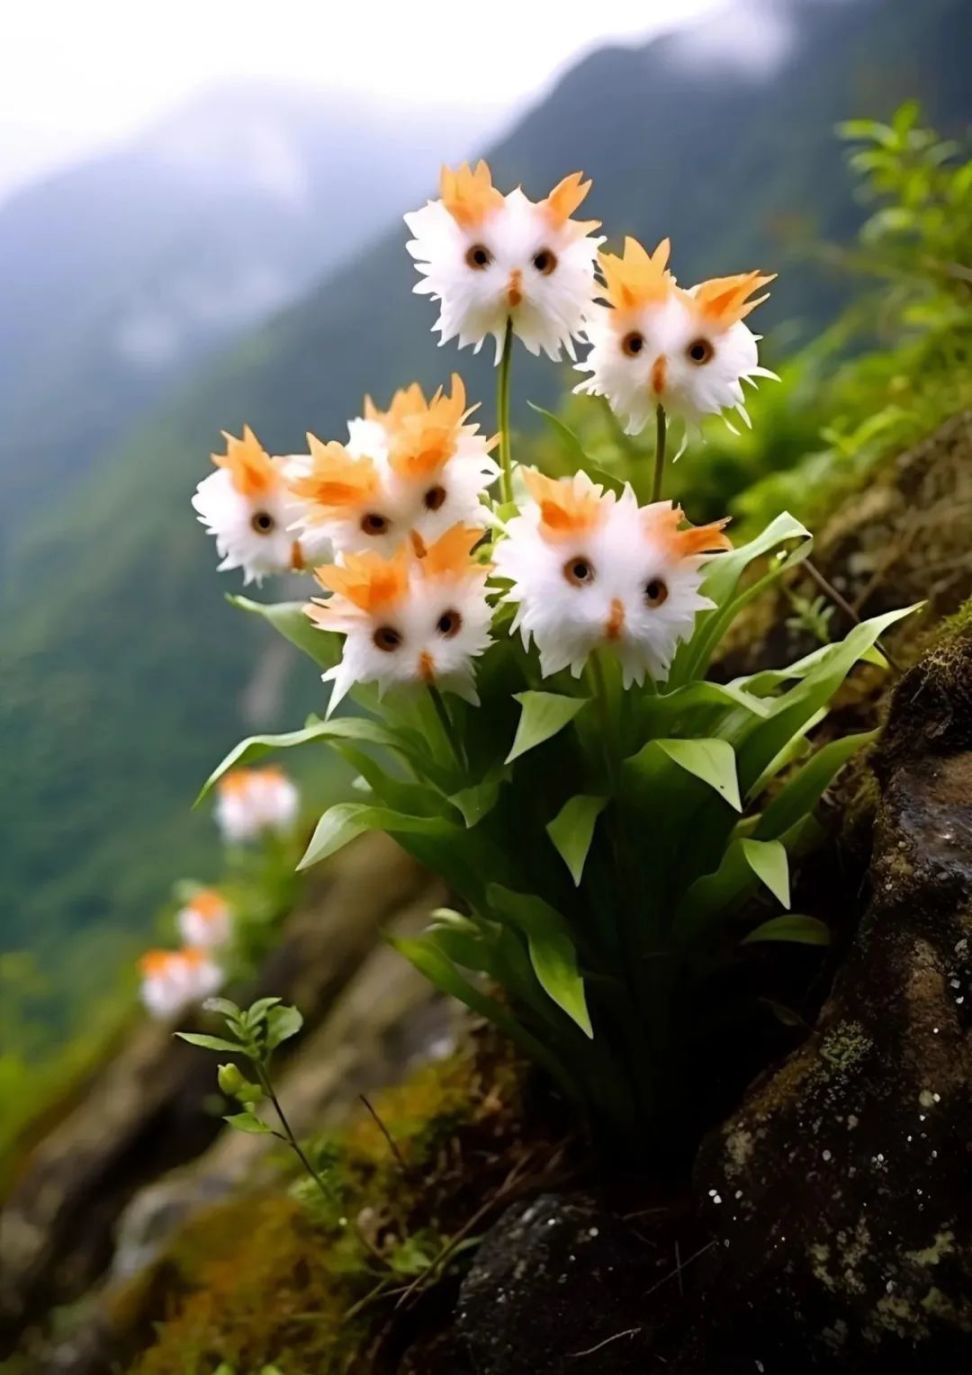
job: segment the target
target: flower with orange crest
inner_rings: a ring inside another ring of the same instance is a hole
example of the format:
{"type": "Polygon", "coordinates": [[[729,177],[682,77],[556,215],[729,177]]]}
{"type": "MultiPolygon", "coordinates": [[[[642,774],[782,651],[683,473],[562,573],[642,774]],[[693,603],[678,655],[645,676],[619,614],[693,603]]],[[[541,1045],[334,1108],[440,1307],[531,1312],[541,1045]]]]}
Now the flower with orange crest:
{"type": "Polygon", "coordinates": [[[174,951],[160,949],[147,951],[138,963],[142,978],[140,994],[143,1004],[152,1016],[160,1020],[168,1020],[215,993],[223,983],[223,972],[206,950],[193,946],[174,951]]]}
{"type": "Polygon", "coordinates": [[[224,433],[227,453],[211,455],[217,470],[199,483],[191,501],[200,521],[216,539],[221,571],[242,568],[245,582],[261,582],[264,576],[296,571],[327,555],[328,547],[318,531],[298,538],[290,530],[302,512],[286,481],[305,460],[298,456],[270,457],[250,427],[245,425],[242,439],[224,433]]]}
{"type": "Polygon", "coordinates": [[[472,343],[477,353],[488,336],[495,337],[498,362],[508,323],[530,351],[559,359],[564,348],[573,359],[573,343],[596,293],[594,267],[600,238],[591,237],[599,223],[572,219],[592,185],[576,172],[563,179],[542,201],[532,202],[519,187],[505,195],[494,187],[489,166],[481,160],[473,170],[465,164],[455,170],[442,168],[439,198],[404,217],[413,237],[406,245],[422,278],[414,290],[439,302],[440,312],[435,325],[443,343],[457,337],[460,348],[472,343]]]}
{"type": "Polygon", "coordinates": [[[584,330],[593,348],[578,370],[591,374],[576,390],[606,397],[613,410],[625,421],[629,433],[638,433],[661,405],[667,414],[696,429],[704,416],[735,409],[748,426],[749,418],[744,405],[743,383],[776,376],[758,364],[758,337],[743,323],[746,316],[766,299],[766,294],[753,296],[775,278],[755,272],[707,281],[685,291],[668,269],[670,245],[666,238],[650,255],[635,239],[627,238],[622,255],[600,254],[606,305],[593,307],[584,330]]]}
{"type": "Polygon", "coordinates": [[[227,844],[246,844],[269,834],[285,834],[293,830],[299,815],[299,793],[295,785],[278,766],[268,766],[260,769],[236,768],[225,774],[217,785],[216,820],[227,844]]]}
{"type": "Polygon", "coordinates": [[[336,552],[365,549],[388,554],[414,531],[428,544],[455,524],[484,526],[487,513],[480,496],[499,474],[489,452],[494,442],[481,435],[477,424],[467,422],[477,407],[468,405],[463,380],[454,373],[449,394],[440,387],[428,401],[417,383],[398,391],[384,413],[367,397],[363,416],[349,422],[349,444],[322,443],[310,434],[310,468],[291,482],[292,491],[304,510],[297,527],[303,540],[326,534],[336,552]]]}
{"type": "Polygon", "coordinates": [[[187,947],[214,949],[227,944],[232,934],[232,912],[226,900],[219,891],[209,888],[199,888],[176,914],[176,923],[181,939],[187,947]]]}
{"type": "Polygon", "coordinates": [[[376,683],[382,695],[387,689],[432,685],[477,703],[472,663],[489,645],[491,614],[484,589],[489,569],[471,553],[483,534],[480,528],[455,525],[428,546],[418,538],[402,544],[390,558],[371,551],[345,554],[339,563],[316,569],[317,581],[331,596],[312,600],[304,610],[318,628],[345,636],[340,662],[322,676],[333,683],[329,714],[356,683],[376,683]]]}
{"type": "Polygon", "coordinates": [[[583,472],[554,481],[533,470],[520,470],[529,497],[495,549],[495,572],[512,583],[505,599],[518,605],[512,631],[520,630],[525,646],[535,639],[544,677],[566,668],[579,677],[591,653],[601,648],[620,660],[625,687],[649,675],[658,682],[665,679],[678,644],[691,636],[697,612],[714,604],[699,593],[704,562],[709,555],[730,546],[719,522],[699,528],[682,528],[682,511],[666,501],[640,508],[629,486],[618,497],[596,484],[583,472]]]}

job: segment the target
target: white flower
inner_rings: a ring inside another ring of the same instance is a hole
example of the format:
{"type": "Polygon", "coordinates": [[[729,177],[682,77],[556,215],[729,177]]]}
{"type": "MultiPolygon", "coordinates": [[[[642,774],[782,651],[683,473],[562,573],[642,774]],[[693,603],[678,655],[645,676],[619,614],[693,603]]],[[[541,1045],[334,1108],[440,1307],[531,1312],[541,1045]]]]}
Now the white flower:
{"type": "Polygon", "coordinates": [[[178,951],[156,950],[147,952],[139,962],[142,975],[141,996],[144,1005],[152,1016],[161,1020],[167,1020],[182,1012],[190,1005],[201,1001],[217,991],[223,982],[223,973],[206,950],[191,947],[178,951]]]}
{"type": "Polygon", "coordinates": [[[742,319],[766,298],[746,299],[775,278],[755,272],[708,281],[684,291],[667,269],[670,247],[666,238],[651,255],[634,239],[627,238],[623,257],[601,253],[600,263],[606,281],[605,296],[610,305],[593,307],[584,330],[593,348],[578,370],[592,374],[574,390],[604,396],[632,435],[640,432],[661,404],[668,415],[697,430],[702,417],[735,409],[748,425],[742,383],[776,375],[758,364],[758,340],[742,319]]]}
{"type": "Polygon", "coordinates": [[[227,454],[211,456],[218,469],[199,484],[191,501],[201,523],[216,539],[221,571],[242,568],[245,582],[261,582],[264,577],[304,569],[311,560],[328,556],[329,546],[318,537],[315,543],[306,547],[304,538],[294,536],[291,528],[302,514],[302,507],[286,483],[308,461],[300,456],[269,457],[250,427],[245,427],[242,440],[226,434],[227,454]]]}
{"type": "Polygon", "coordinates": [[[299,791],[291,779],[278,767],[272,765],[252,771],[250,784],[254,807],[264,829],[279,834],[286,834],[294,828],[299,814],[299,791]]]}
{"type": "Polygon", "coordinates": [[[260,769],[239,768],[227,773],[219,782],[217,790],[216,818],[225,841],[229,844],[248,843],[269,832],[286,833],[293,829],[299,813],[299,793],[292,781],[277,767],[270,766],[260,769]]]}
{"type": "Polygon", "coordinates": [[[193,896],[176,914],[177,927],[184,945],[191,948],[212,949],[225,945],[230,939],[232,932],[232,912],[222,895],[214,889],[199,889],[193,896]]]}
{"type": "Polygon", "coordinates": [[[424,543],[432,543],[455,524],[484,526],[487,514],[480,497],[500,471],[488,453],[494,442],[479,434],[478,425],[466,423],[475,408],[467,408],[465,388],[459,375],[453,375],[451,396],[439,389],[428,402],[417,383],[396,393],[387,412],[381,412],[366,398],[364,416],[349,422],[349,442],[323,444],[310,434],[309,470],[291,481],[292,492],[305,508],[299,527],[302,540],[328,538],[337,552],[367,549],[388,555],[411,533],[418,534],[424,543]]]}
{"type": "Polygon", "coordinates": [[[697,528],[679,529],[683,513],[667,501],[640,508],[628,486],[619,499],[592,482],[584,472],[556,481],[531,470],[520,469],[531,499],[507,527],[507,537],[496,544],[495,572],[513,583],[505,598],[519,606],[511,629],[520,630],[525,646],[535,639],[544,677],[568,667],[578,677],[592,651],[601,648],[614,654],[621,664],[625,686],[643,681],[647,672],[657,681],[665,680],[678,643],[691,636],[697,612],[714,604],[699,593],[705,552],[730,547],[720,522],[697,528]]]}
{"type": "Polygon", "coordinates": [[[355,683],[377,683],[382,694],[388,688],[433,685],[477,703],[472,662],[490,643],[491,614],[484,589],[489,567],[472,559],[470,550],[482,536],[481,529],[455,526],[430,546],[403,544],[390,559],[371,552],[345,555],[341,563],[315,571],[320,584],[334,594],[325,601],[316,599],[304,609],[319,628],[345,635],[341,662],[322,676],[334,685],[328,712],[332,711],[355,683]]]}
{"type": "Polygon", "coordinates": [[[477,353],[488,335],[495,337],[498,362],[508,322],[530,352],[559,359],[563,347],[573,359],[573,341],[596,293],[594,270],[599,239],[588,237],[600,224],[570,219],[591,187],[578,172],[563,179],[545,199],[535,204],[518,188],[504,196],[493,186],[489,166],[481,160],[473,171],[464,163],[458,170],[442,169],[440,198],[403,217],[414,238],[406,244],[423,279],[414,290],[438,300],[441,310],[435,325],[443,344],[457,336],[460,348],[472,343],[477,353]]]}

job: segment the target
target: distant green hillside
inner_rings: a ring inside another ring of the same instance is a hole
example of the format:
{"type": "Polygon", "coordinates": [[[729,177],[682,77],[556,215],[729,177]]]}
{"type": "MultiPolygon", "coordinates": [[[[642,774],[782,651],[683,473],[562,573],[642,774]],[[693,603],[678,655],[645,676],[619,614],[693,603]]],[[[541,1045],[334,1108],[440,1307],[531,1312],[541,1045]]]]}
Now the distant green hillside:
{"type": "MultiPolygon", "coordinates": [[[[192,519],[188,499],[220,430],[250,422],[272,449],[285,452],[302,444],[305,429],[338,436],[366,390],[381,398],[404,379],[438,382],[461,367],[473,396],[489,397],[494,379],[484,360],[435,348],[430,303],[414,295],[403,227],[396,224],[353,263],[273,322],[162,409],[99,465],[98,479],[80,485],[67,505],[52,504],[24,535],[0,627],[5,665],[0,699],[0,755],[7,765],[7,786],[0,790],[0,849],[5,915],[1,944],[48,943],[65,931],[106,923],[138,928],[172,877],[201,859],[209,829],[186,811],[200,778],[243,730],[291,721],[320,695],[312,668],[296,665],[277,708],[246,721],[242,699],[269,638],[221,600],[235,579],[216,575],[212,545],[192,519]]],[[[788,244],[821,234],[846,236],[857,220],[831,126],[846,115],[887,113],[903,96],[917,95],[944,129],[968,122],[972,109],[966,67],[972,20],[966,0],[871,2],[794,6],[800,27],[799,45],[773,77],[757,80],[725,67],[691,64],[674,37],[639,48],[602,50],[577,65],[489,156],[501,185],[519,179],[535,195],[578,166],[596,179],[589,207],[614,237],[631,230],[650,241],[670,232],[682,279],[757,266],[784,270],[765,322],[820,323],[838,297],[839,286],[790,261],[788,244]]],[[[553,367],[519,369],[517,390],[548,399],[563,379],[553,367]]]]}

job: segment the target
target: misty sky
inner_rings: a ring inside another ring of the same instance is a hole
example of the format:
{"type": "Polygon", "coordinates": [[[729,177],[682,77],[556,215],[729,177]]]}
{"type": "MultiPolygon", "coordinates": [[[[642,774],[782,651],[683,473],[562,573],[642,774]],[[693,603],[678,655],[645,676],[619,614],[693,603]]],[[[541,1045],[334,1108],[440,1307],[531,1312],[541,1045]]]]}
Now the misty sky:
{"type": "Polygon", "coordinates": [[[422,104],[465,105],[483,110],[483,129],[545,86],[553,75],[580,53],[606,40],[640,38],[720,7],[726,0],[611,0],[606,6],[529,4],[519,0],[494,0],[480,5],[441,0],[234,0],[37,0],[24,4],[7,1],[0,27],[0,197],[31,177],[126,138],[205,87],[229,80],[259,77],[422,104]]]}

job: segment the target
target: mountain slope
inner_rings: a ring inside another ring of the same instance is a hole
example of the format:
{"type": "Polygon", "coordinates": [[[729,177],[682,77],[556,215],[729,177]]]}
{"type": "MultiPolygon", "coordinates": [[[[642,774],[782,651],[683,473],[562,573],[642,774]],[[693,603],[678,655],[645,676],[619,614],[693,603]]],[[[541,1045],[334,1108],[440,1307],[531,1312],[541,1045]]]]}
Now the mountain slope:
{"type": "MultiPolygon", "coordinates": [[[[241,335],[292,299],[379,227],[409,195],[416,195],[438,164],[441,117],[253,84],[210,91],[126,146],[27,188],[0,207],[0,545],[15,543],[23,514],[82,475],[143,410],[179,382],[209,353],[241,335]]],[[[475,113],[449,121],[449,151],[458,155],[481,122],[475,113]]]]}
{"type": "MultiPolygon", "coordinates": [[[[398,224],[299,304],[277,317],[101,461],[97,479],[79,485],[69,509],[53,507],[26,532],[8,598],[19,624],[4,630],[10,670],[0,705],[0,747],[16,774],[0,795],[0,842],[13,914],[8,940],[100,921],[138,923],[184,857],[195,860],[206,829],[183,810],[201,776],[244,729],[290,721],[320,693],[312,668],[301,663],[275,711],[247,719],[243,704],[253,667],[270,642],[260,626],[224,606],[221,593],[237,584],[216,574],[212,546],[190,517],[188,498],[219,430],[249,422],[274,450],[301,446],[305,429],[337,435],[367,389],[380,399],[412,376],[434,384],[461,367],[473,396],[489,396],[494,378],[485,361],[434,347],[430,303],[414,296],[404,231],[398,224]]],[[[589,211],[603,219],[613,236],[630,229],[650,241],[670,231],[681,276],[783,265],[783,221],[839,235],[856,222],[831,125],[845,115],[886,112],[905,95],[918,94],[946,128],[967,122],[972,112],[959,55],[968,48],[970,17],[963,0],[932,0],[917,11],[903,0],[793,7],[793,44],[772,74],[710,66],[693,50],[690,35],[595,54],[583,62],[489,154],[500,184],[521,178],[534,195],[578,165],[596,178],[589,211]]],[[[777,321],[821,314],[828,287],[795,266],[782,277],[772,303],[777,321]]],[[[562,381],[554,367],[525,366],[517,359],[517,392],[543,399],[562,381]]]]}

